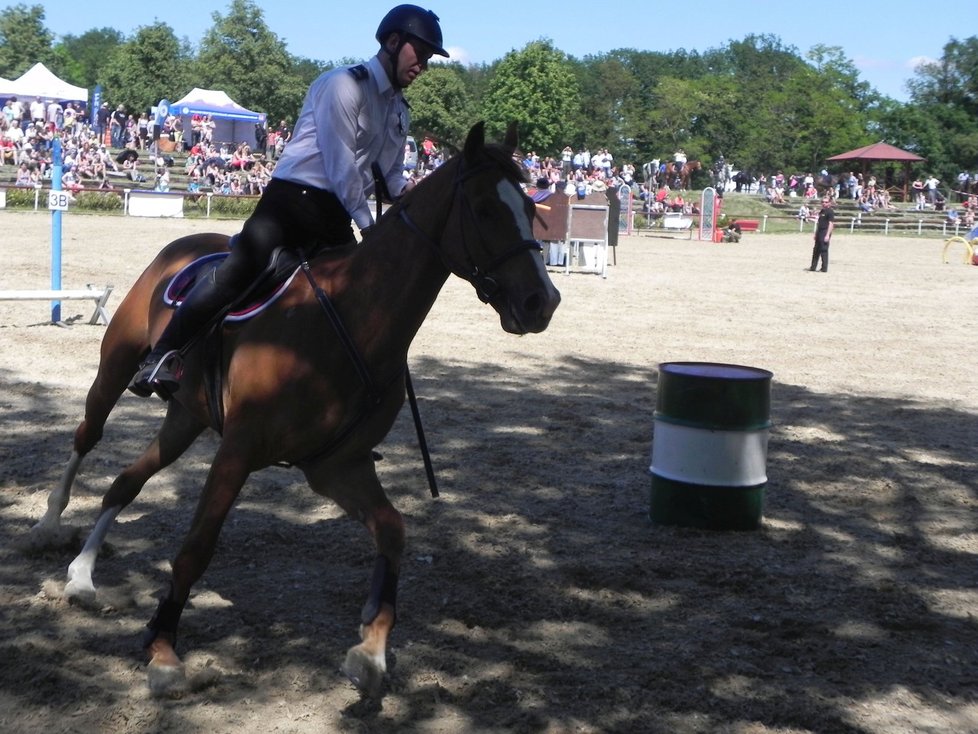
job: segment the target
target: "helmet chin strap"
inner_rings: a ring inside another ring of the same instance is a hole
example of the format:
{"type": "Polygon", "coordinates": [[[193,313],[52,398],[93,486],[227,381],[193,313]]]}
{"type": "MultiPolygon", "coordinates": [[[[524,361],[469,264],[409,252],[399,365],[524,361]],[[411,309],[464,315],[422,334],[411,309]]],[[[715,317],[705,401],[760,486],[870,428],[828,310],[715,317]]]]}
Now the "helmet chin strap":
{"type": "Polygon", "coordinates": [[[389,79],[393,87],[398,90],[402,89],[399,80],[398,68],[400,53],[407,41],[406,35],[398,32],[398,43],[396,48],[392,53],[388,48],[386,44],[383,47],[384,52],[386,53],[390,61],[390,70],[388,73],[389,79]]]}

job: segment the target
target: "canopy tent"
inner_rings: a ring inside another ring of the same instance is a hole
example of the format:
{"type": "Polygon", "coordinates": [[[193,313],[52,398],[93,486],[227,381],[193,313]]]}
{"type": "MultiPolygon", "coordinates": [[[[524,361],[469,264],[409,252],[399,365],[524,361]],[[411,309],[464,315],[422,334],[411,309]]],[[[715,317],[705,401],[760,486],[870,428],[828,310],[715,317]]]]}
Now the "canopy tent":
{"type": "Polygon", "coordinates": [[[185,96],[170,105],[171,112],[184,118],[182,123],[186,138],[190,140],[191,118],[195,115],[209,115],[214,121],[216,126],[213,132],[214,143],[225,142],[231,144],[246,142],[251,146],[255,146],[255,125],[260,124],[264,126],[267,118],[266,114],[248,110],[234,101],[224,91],[195,88],[185,96]]]}
{"type": "Polygon", "coordinates": [[[0,84],[0,94],[7,96],[16,96],[23,99],[38,97],[46,100],[67,101],[87,103],[88,99],[88,89],[72,85],[56,76],[42,63],[38,62],[26,72],[15,80],[0,84]]]}
{"type": "Polygon", "coordinates": [[[904,172],[903,191],[904,202],[908,200],[909,171],[911,163],[920,162],[927,160],[922,157],[881,141],[880,142],[827,158],[827,162],[861,162],[862,172],[865,178],[872,162],[898,162],[903,163],[904,172]]]}

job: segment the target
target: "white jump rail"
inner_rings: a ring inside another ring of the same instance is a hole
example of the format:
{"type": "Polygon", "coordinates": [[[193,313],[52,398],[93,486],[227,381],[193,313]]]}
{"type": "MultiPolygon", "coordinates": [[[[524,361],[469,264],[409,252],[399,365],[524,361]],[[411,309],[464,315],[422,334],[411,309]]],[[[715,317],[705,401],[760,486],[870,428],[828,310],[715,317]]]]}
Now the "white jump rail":
{"type": "Polygon", "coordinates": [[[0,300],[45,300],[52,301],[75,300],[93,300],[95,304],[95,310],[88,324],[95,325],[100,321],[107,325],[110,318],[105,307],[113,289],[113,285],[108,285],[103,288],[99,288],[89,284],[86,289],[64,290],[0,290],[0,300]]]}
{"type": "Polygon", "coordinates": [[[666,212],[662,218],[662,226],[663,230],[672,230],[678,232],[688,232],[690,240],[692,237],[692,230],[693,220],[682,213],[678,212],[666,212]]]}

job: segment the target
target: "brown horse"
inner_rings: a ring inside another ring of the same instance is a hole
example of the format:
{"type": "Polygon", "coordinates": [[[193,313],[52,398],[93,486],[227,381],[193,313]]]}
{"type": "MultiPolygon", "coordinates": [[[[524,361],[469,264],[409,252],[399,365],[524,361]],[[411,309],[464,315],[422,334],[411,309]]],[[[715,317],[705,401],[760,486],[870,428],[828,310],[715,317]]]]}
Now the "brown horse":
{"type": "MultiPolygon", "coordinates": [[[[503,330],[517,335],[545,330],[561,298],[548,276],[531,229],[535,206],[521,189],[522,174],[512,157],[518,141],[512,125],[503,146],[485,144],[482,123],[471,129],[462,153],[441,166],[384,215],[363,245],[331,250],[310,261],[307,276],[296,277],[281,297],[261,315],[222,333],[221,396],[223,423],[213,417],[214,398],[208,399],[207,361],[200,346],[186,353],[181,387],[170,401],[159,433],[143,454],[117,477],[103,499],[101,513],[83,549],[69,567],[66,596],[95,596],[92,573],[97,552],[116,516],[135,498],[149,477],[179,458],[209,425],[220,424],[222,436],[189,531],[173,563],[171,583],[150,623],[146,641],[150,689],[158,696],[178,692],[185,684],[184,668],[174,649],[179,618],[193,586],[208,566],[225,519],[250,473],[282,461],[300,467],[314,492],[330,498],[369,529],[378,553],[362,618],[361,643],[349,649],[343,670],[365,695],[379,695],[386,670],[386,640],[394,624],[397,583],[404,543],[403,518],[388,500],[375,472],[372,450],[387,435],[404,402],[407,349],[451,272],[471,282],[480,296],[498,312],[503,330]]],[[[75,431],[72,456],[61,484],[49,496],[47,513],[33,530],[39,536],[58,528],[79,463],[100,439],[108,414],[123,393],[141,358],[162,331],[172,312],[160,298],[170,279],[185,265],[204,255],[227,250],[228,237],[209,234],[185,237],[166,246],[133,286],[112,320],[103,339],[98,372],[87,398],[84,419],[75,431]]]]}
{"type": "Polygon", "coordinates": [[[671,176],[670,180],[679,179],[681,190],[688,190],[693,172],[701,170],[702,166],[701,162],[697,160],[684,162],[681,166],[676,163],[671,163],[669,169],[671,176]]]}

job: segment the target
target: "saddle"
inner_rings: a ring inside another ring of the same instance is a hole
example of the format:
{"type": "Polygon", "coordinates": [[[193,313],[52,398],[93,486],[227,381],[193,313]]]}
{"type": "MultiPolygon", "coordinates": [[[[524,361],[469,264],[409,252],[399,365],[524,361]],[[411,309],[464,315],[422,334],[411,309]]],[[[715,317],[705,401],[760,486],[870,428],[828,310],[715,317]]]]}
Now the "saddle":
{"type": "MultiPolygon", "coordinates": [[[[283,248],[276,248],[268,266],[242,296],[232,303],[223,321],[239,322],[248,320],[264,310],[276,301],[289,286],[299,271],[301,264],[299,256],[283,248]]],[[[173,276],[163,294],[164,303],[171,308],[177,308],[189,292],[198,281],[206,277],[214,270],[229,256],[230,252],[219,252],[203,256],[188,264],[173,276]]]]}
{"type": "MultiPolygon", "coordinates": [[[[244,294],[233,302],[221,318],[217,318],[197,339],[201,345],[203,357],[203,382],[211,424],[218,433],[222,433],[224,420],[222,363],[223,359],[222,327],[229,322],[242,322],[254,317],[272,305],[285,292],[301,269],[302,258],[295,252],[278,247],[274,252],[266,268],[244,294]]],[[[219,252],[202,256],[181,269],[170,281],[163,294],[164,304],[175,309],[199,280],[208,276],[231,253],[219,252]]]]}

